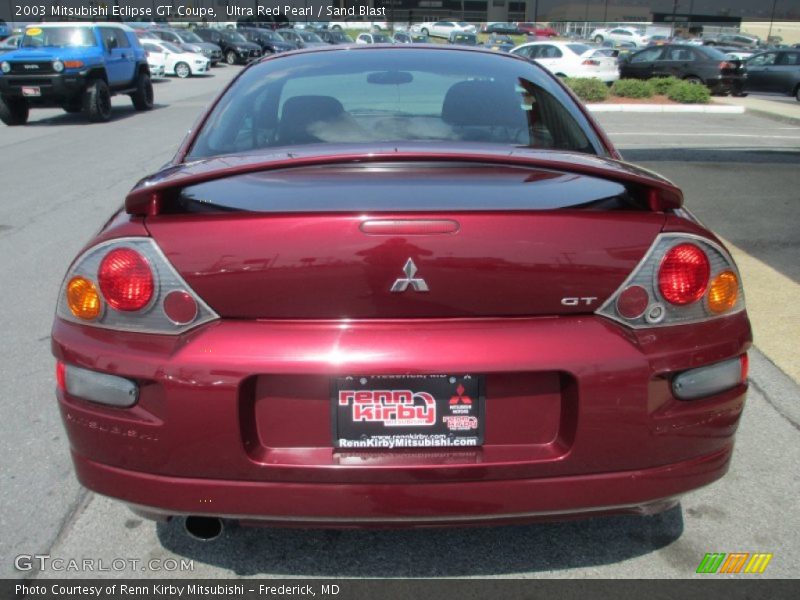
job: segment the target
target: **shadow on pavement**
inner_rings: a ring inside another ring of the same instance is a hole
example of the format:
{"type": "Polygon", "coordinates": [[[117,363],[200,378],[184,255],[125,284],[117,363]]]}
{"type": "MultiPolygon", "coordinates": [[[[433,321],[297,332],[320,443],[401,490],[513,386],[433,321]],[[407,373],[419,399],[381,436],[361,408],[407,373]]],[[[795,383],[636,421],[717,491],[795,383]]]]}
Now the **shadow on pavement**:
{"type": "MultiPolygon", "coordinates": [[[[54,126],[93,125],[102,126],[112,122],[121,121],[136,116],[168,107],[170,104],[165,104],[155,103],[151,111],[137,111],[131,106],[113,106],[110,120],[105,123],[90,123],[82,112],[74,113],[66,113],[37,120],[31,120],[24,127],[54,126]]],[[[31,111],[31,116],[35,119],[36,115],[35,111],[31,111]]]]}
{"type": "Polygon", "coordinates": [[[682,511],[680,505],[655,516],[615,516],[535,525],[468,528],[374,530],[345,530],[262,528],[247,528],[228,523],[222,536],[213,542],[200,542],[189,537],[183,529],[183,518],[157,524],[157,535],[164,548],[178,555],[246,576],[269,574],[289,576],[364,577],[448,577],[504,575],[534,571],[546,571],[611,564],[653,552],[678,540],[684,529],[682,511]]]}
{"type": "Polygon", "coordinates": [[[794,149],[781,148],[777,149],[751,148],[679,148],[647,148],[625,149],[621,151],[625,161],[637,164],[652,162],[687,162],[694,163],[765,164],[798,164],[800,160],[800,148],[794,149]]]}

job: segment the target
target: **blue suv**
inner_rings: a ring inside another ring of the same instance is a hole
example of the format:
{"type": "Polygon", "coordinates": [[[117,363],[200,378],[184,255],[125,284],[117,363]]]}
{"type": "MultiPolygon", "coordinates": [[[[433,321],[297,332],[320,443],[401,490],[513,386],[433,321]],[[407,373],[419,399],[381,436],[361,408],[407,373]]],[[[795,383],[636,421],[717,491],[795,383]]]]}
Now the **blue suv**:
{"type": "Polygon", "coordinates": [[[69,113],[83,112],[91,123],[109,121],[111,114],[111,97],[116,94],[128,94],[137,110],[150,110],[153,106],[153,91],[146,55],[133,30],[126,26],[114,23],[45,23],[28,26],[17,50],[0,56],[0,119],[7,125],[24,125],[27,121],[30,108],[59,106],[69,113]]]}

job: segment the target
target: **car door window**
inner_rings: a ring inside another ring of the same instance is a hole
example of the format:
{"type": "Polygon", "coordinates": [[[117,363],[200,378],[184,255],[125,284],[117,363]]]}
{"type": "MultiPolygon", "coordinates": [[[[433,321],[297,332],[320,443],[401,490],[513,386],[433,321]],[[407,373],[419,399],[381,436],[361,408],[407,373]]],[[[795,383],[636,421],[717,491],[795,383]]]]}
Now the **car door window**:
{"type": "Polygon", "coordinates": [[[765,53],[767,54],[758,55],[750,59],[747,64],[750,66],[759,67],[773,65],[775,62],[777,54],[775,53],[765,53]]]}
{"type": "Polygon", "coordinates": [[[541,46],[537,55],[536,58],[543,59],[554,59],[561,58],[563,55],[560,49],[554,46],[547,45],[545,46],[541,46]]]}
{"type": "Polygon", "coordinates": [[[130,43],[124,31],[116,28],[112,28],[113,34],[117,42],[117,48],[130,48],[130,43]]]}
{"type": "Polygon", "coordinates": [[[652,62],[658,59],[662,52],[662,48],[655,48],[651,49],[645,50],[636,54],[631,57],[631,63],[645,63],[652,62]]]}
{"type": "Polygon", "coordinates": [[[800,65],[800,52],[784,52],[779,55],[776,61],[776,65],[787,66],[795,66],[800,65]]]}
{"type": "Polygon", "coordinates": [[[668,48],[661,60],[681,62],[694,61],[694,55],[690,49],[686,48],[668,48]]]}

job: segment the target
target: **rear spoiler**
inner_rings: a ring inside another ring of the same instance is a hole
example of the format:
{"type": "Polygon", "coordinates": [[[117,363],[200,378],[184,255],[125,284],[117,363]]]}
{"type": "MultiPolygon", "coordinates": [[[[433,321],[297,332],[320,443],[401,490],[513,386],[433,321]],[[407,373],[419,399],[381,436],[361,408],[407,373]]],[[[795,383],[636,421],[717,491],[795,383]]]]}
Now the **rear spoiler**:
{"type": "Polygon", "coordinates": [[[140,216],[154,216],[164,212],[169,205],[177,200],[182,189],[192,185],[233,176],[273,170],[335,164],[386,162],[451,162],[505,165],[547,169],[604,178],[626,185],[636,197],[654,213],[679,209],[683,202],[682,192],[669,181],[653,173],[622,161],[579,153],[561,152],[538,152],[522,151],[478,153],[457,152],[395,151],[388,150],[371,153],[300,154],[296,153],[215,157],[201,161],[170,166],[150,177],[140,181],[126,197],[125,209],[128,214],[140,216]]]}

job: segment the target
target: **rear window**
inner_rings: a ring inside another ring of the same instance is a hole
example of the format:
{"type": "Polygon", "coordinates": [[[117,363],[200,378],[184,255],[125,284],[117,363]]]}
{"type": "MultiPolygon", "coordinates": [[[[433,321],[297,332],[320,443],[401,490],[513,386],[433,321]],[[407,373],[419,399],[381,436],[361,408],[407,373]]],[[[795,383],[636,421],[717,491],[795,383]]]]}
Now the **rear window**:
{"type": "Polygon", "coordinates": [[[250,68],[230,86],[202,128],[187,158],[199,158],[278,147],[314,144],[417,142],[448,142],[494,144],[596,153],[603,147],[570,96],[542,70],[526,62],[495,54],[413,48],[407,46],[396,49],[374,49],[320,52],[281,57],[250,68]]]}
{"type": "Polygon", "coordinates": [[[567,44],[567,47],[576,54],[580,56],[586,52],[593,49],[592,47],[584,44],[576,44],[567,44]]]}
{"type": "Polygon", "coordinates": [[[695,48],[698,52],[704,55],[708,58],[714,60],[724,60],[727,58],[725,54],[719,50],[715,48],[707,46],[699,46],[695,48]]]}

